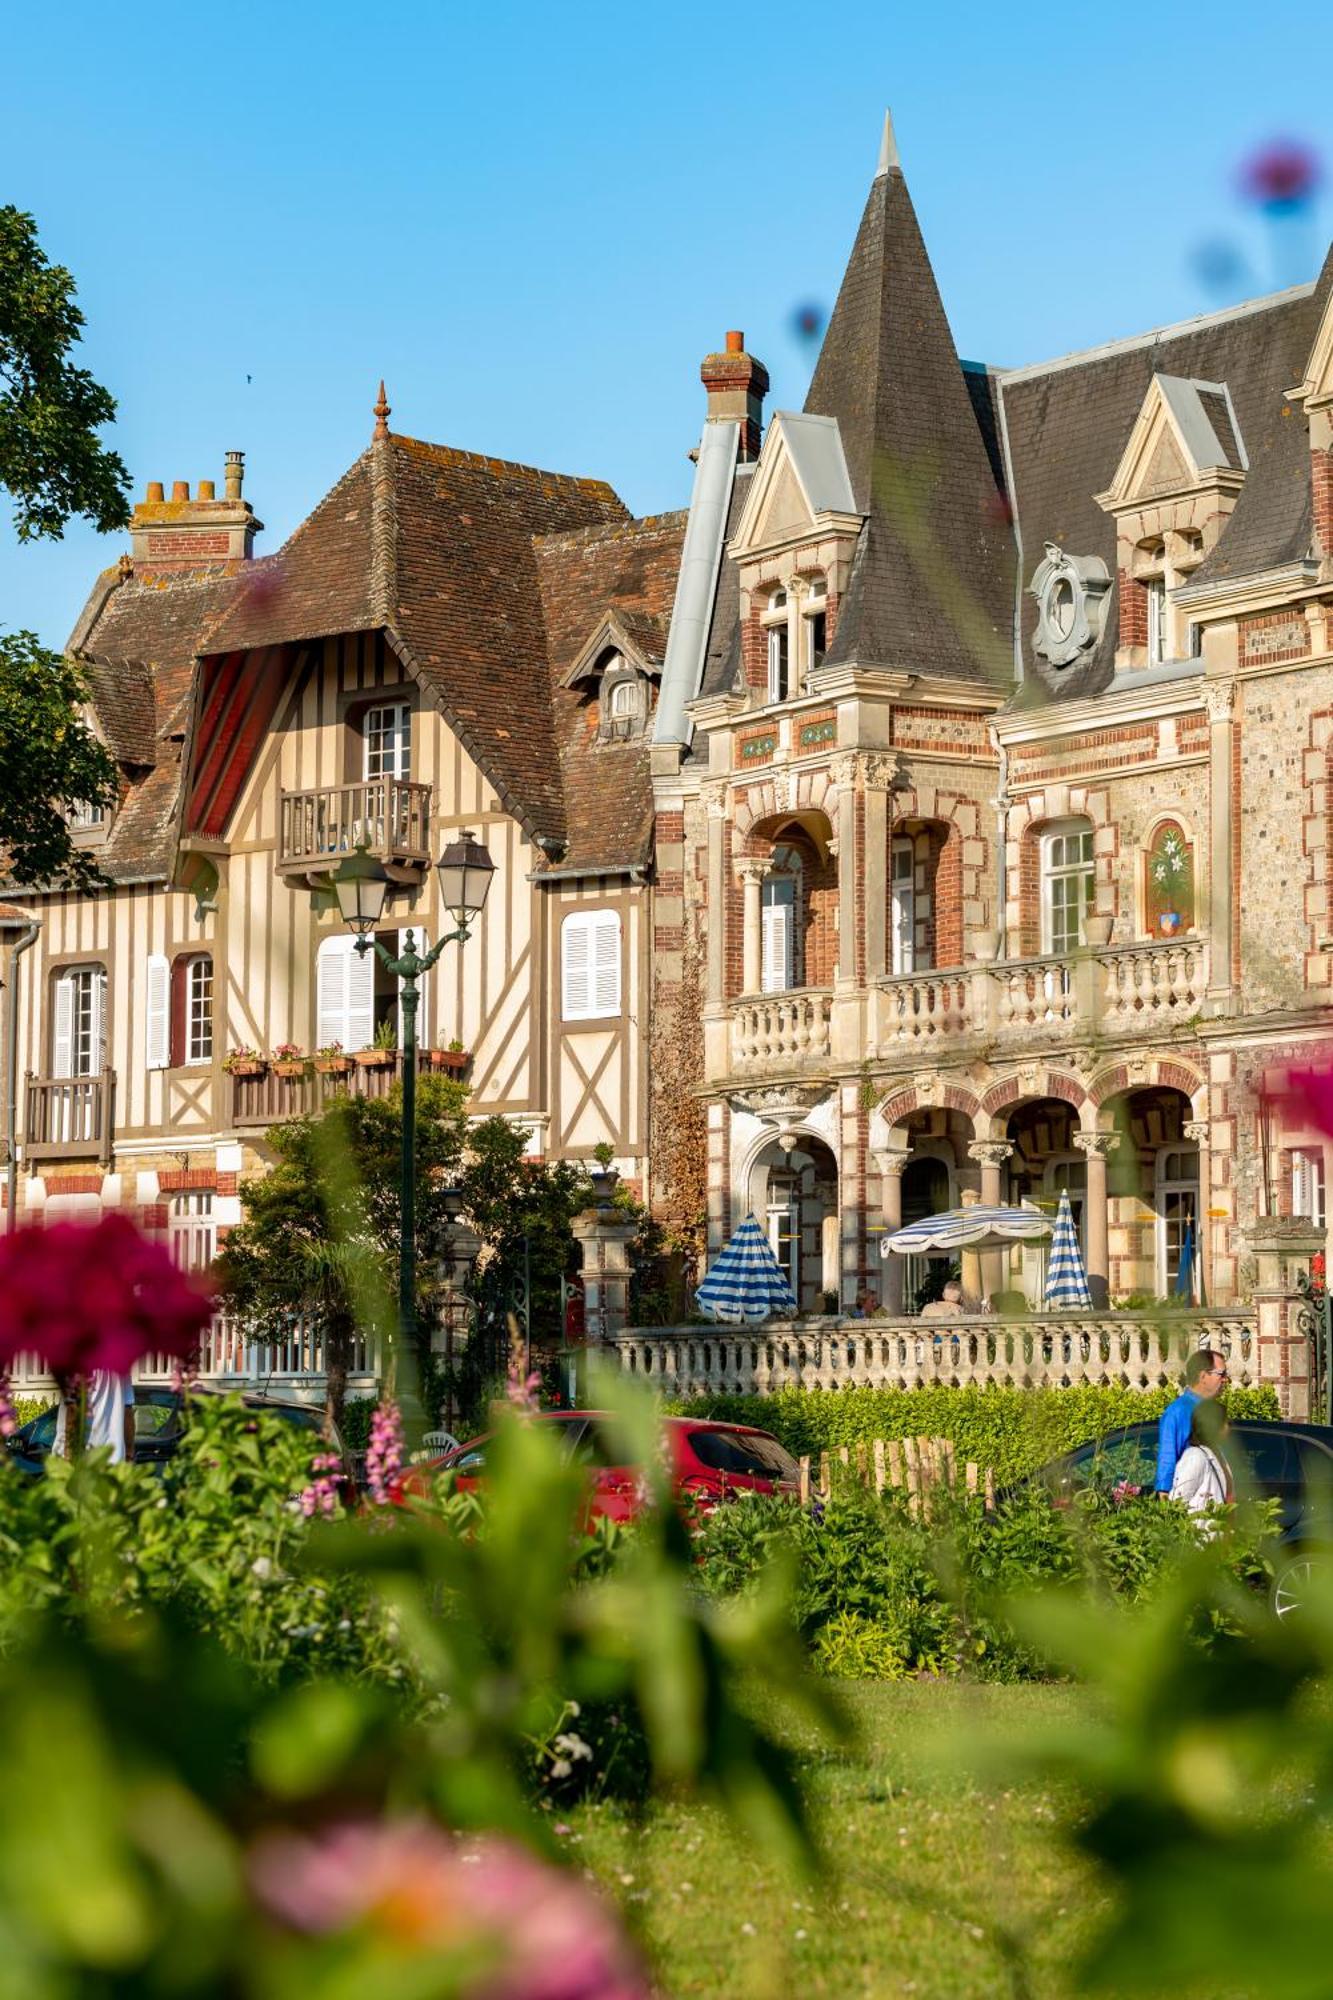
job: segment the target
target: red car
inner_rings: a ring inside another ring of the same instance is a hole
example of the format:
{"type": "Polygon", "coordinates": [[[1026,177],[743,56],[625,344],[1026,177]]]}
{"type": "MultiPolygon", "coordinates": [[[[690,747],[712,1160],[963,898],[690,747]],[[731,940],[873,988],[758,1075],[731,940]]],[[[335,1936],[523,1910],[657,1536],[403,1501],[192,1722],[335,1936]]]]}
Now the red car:
{"type": "MultiPolygon", "coordinates": [[[[662,1424],[671,1464],[673,1492],[707,1511],[721,1501],[748,1492],[797,1498],[799,1491],[799,1466],[778,1440],[764,1430],[688,1417],[666,1417],[662,1424]]],[[[563,1447],[589,1467],[593,1487],[589,1515],[624,1521],[635,1519],[644,1502],[638,1468],[619,1461],[606,1429],[609,1420],[603,1411],[560,1411],[539,1414],[533,1421],[558,1429],[563,1447]]],[[[437,1474],[454,1473],[456,1490],[471,1491],[484,1479],[487,1453],[493,1434],[489,1432],[436,1459],[416,1464],[402,1476],[395,1498],[428,1491],[437,1474]]]]}

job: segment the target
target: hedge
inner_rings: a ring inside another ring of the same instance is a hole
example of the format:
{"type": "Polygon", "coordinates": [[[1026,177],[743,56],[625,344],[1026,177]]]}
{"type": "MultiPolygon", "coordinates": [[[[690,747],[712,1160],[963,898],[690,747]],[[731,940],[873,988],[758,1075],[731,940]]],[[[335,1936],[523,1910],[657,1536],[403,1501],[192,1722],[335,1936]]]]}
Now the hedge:
{"type": "MultiPolygon", "coordinates": [[[[906,1390],[855,1386],[835,1392],[785,1388],[772,1395],[715,1394],[668,1405],[679,1413],[751,1425],[771,1431],[797,1456],[871,1439],[939,1435],[953,1439],[959,1459],[992,1468],[1002,1483],[1032,1471],[1068,1450],[1117,1428],[1156,1417],[1176,1392],[1093,1385],[1035,1389],[971,1385],[960,1387],[936,1386],[906,1390]]],[[[1226,1407],[1233,1418],[1277,1419],[1281,1413],[1272,1388],[1230,1387],[1226,1407]]]]}

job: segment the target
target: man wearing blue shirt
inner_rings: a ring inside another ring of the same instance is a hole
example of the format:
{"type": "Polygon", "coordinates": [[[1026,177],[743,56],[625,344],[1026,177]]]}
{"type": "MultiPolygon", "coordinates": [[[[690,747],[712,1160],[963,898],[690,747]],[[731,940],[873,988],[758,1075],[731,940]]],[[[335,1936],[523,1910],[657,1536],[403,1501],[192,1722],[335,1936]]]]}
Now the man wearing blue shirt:
{"type": "Polygon", "coordinates": [[[1155,1485],[1158,1494],[1169,1495],[1178,1461],[1189,1442],[1194,1409],[1200,1401],[1216,1398],[1224,1389],[1229,1378],[1225,1356],[1214,1350],[1203,1349],[1190,1353],[1185,1368],[1186,1387],[1168,1406],[1161,1417],[1155,1485]]]}

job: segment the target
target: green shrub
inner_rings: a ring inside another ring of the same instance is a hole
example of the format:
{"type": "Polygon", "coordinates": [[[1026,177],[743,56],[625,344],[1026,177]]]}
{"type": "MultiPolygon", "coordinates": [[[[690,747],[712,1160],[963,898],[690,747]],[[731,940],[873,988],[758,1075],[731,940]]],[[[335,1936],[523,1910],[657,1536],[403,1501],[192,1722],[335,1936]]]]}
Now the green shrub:
{"type": "Polygon", "coordinates": [[[355,1454],[365,1452],[369,1444],[371,1424],[377,1401],[372,1397],[358,1397],[348,1400],[344,1405],[340,1428],[344,1444],[349,1452],[355,1454]]]}
{"type": "MultiPolygon", "coordinates": [[[[688,1414],[753,1425],[772,1431],[797,1456],[879,1438],[938,1436],[953,1438],[959,1461],[992,1468],[1001,1484],[1014,1480],[1067,1451],[1116,1428],[1157,1417],[1175,1392],[1082,1384],[1067,1388],[1026,1389],[994,1386],[932,1387],[907,1390],[854,1387],[835,1392],[785,1388],[769,1396],[714,1395],[671,1406],[688,1414]]],[[[1280,1412],[1272,1389],[1234,1387],[1228,1392],[1227,1407],[1232,1418],[1278,1419],[1280,1412]]]]}

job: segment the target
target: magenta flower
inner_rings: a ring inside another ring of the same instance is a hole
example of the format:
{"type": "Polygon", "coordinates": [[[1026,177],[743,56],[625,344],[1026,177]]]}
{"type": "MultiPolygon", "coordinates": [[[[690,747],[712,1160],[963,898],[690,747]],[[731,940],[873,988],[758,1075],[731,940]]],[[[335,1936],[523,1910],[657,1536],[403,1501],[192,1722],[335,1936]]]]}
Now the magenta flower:
{"type": "Polygon", "coordinates": [[[525,1415],[535,1415],[540,1411],[539,1393],[541,1382],[540,1374],[534,1370],[524,1378],[520,1373],[517,1357],[510,1362],[506,1386],[506,1399],[516,1410],[525,1415]]]}
{"type": "Polygon", "coordinates": [[[392,1496],[392,1490],[403,1463],[403,1426],[401,1413],[396,1402],[386,1398],[378,1404],[372,1416],[370,1438],[365,1463],[367,1487],[372,1498],[377,1505],[387,1505],[392,1496]]]}
{"type": "Polygon", "coordinates": [[[147,1354],[192,1359],[213,1311],[208,1292],[198,1280],[181,1272],[164,1247],[144,1235],[124,1215],[109,1213],[93,1226],[71,1223],[26,1227],[0,1240],[0,1368],[9,1368],[21,1354],[33,1354],[63,1383],[103,1370],[123,1376],[147,1354]]]}
{"type": "Polygon", "coordinates": [[[0,1373],[0,1439],[7,1439],[12,1436],[18,1427],[17,1416],[9,1393],[10,1385],[8,1376],[0,1373]]]}
{"type": "Polygon", "coordinates": [[[462,1839],[423,1819],[390,1822],[352,1822],[315,1836],[277,1831],[261,1835],[251,1851],[250,1876],[259,1904],[290,1929],[319,1936],[356,1931],[409,1953],[456,1953],[461,1966],[481,1967],[460,1988],[465,2000],[650,2000],[650,1985],[610,1910],[575,1876],[545,1864],[514,1843],[488,1836],[462,1839]]]}

